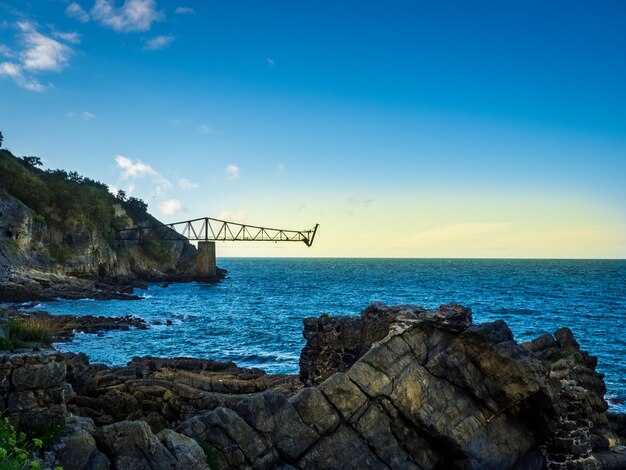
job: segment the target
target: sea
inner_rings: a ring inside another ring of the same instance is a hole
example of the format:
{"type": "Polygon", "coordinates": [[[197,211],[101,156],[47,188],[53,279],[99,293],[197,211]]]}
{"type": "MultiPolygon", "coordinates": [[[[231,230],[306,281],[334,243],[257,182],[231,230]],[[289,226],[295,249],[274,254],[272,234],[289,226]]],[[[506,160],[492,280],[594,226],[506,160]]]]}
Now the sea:
{"type": "Polygon", "coordinates": [[[581,347],[599,358],[598,370],[605,375],[610,406],[615,411],[626,413],[626,260],[529,260],[473,259],[307,259],[221,258],[217,265],[228,270],[227,278],[216,284],[188,283],[168,285],[152,284],[148,289],[135,291],[144,298],[137,301],[57,301],[41,303],[32,308],[58,314],[122,316],[132,315],[144,318],[150,327],[146,330],[114,331],[101,334],[77,334],[73,342],[55,345],[61,350],[87,353],[92,362],[123,366],[134,356],[190,356],[232,362],[245,367],[258,367],[270,373],[299,373],[299,353],[305,343],[302,333],[304,317],[357,315],[372,302],[383,302],[390,305],[411,304],[433,309],[443,303],[456,302],[472,308],[475,324],[503,319],[509,326],[518,342],[523,342],[565,326],[571,328],[581,347]]]}

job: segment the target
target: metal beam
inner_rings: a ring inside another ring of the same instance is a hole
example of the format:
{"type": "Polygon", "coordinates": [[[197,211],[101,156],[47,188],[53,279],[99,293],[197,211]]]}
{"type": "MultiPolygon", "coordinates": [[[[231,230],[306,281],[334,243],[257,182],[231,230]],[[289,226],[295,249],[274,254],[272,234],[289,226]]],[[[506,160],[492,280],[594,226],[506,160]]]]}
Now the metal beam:
{"type": "Polygon", "coordinates": [[[302,242],[310,248],[313,243],[319,224],[316,224],[313,230],[290,230],[271,228],[226,221],[212,218],[205,217],[185,221],[149,226],[141,226],[118,230],[116,239],[124,241],[138,241],[148,234],[152,239],[163,240],[216,241],[256,241],[289,242],[302,242]],[[176,234],[169,231],[165,234],[153,233],[156,229],[171,228],[176,234]]]}

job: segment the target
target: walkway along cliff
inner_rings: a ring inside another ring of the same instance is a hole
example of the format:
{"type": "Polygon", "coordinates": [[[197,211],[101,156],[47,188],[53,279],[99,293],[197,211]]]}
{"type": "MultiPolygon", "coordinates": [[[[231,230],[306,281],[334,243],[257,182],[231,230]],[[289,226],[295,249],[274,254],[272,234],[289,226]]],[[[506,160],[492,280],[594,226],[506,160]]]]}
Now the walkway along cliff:
{"type": "Polygon", "coordinates": [[[581,350],[567,327],[523,345],[517,344],[504,321],[473,325],[471,310],[455,304],[445,305],[434,311],[409,306],[389,307],[374,303],[358,317],[306,319],[304,334],[308,341],[301,356],[301,376],[269,375],[257,369],[243,369],[231,364],[191,358],[135,358],[125,367],[92,366],[84,355],[49,352],[2,355],[0,368],[0,405],[13,422],[25,428],[41,419],[56,420],[70,413],[68,435],[47,456],[49,465],[60,462],[65,469],[148,468],[210,468],[463,469],[554,469],[625,468],[625,416],[607,414],[603,377],[595,371],[597,359],[581,350]]]}

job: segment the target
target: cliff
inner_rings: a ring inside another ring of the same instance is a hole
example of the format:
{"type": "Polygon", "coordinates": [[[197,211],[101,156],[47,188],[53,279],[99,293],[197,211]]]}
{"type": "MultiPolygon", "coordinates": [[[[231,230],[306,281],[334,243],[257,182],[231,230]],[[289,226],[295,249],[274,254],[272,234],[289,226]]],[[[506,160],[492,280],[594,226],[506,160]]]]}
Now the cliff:
{"type": "MultiPolygon", "coordinates": [[[[159,221],[147,213],[145,204],[139,199],[110,194],[106,185],[62,170],[44,171],[38,168],[35,157],[20,159],[5,150],[0,150],[0,300],[30,300],[63,297],[103,297],[116,290],[115,285],[131,285],[138,280],[187,280],[194,279],[196,248],[167,226],[146,234],[141,242],[115,240],[116,229],[141,225],[159,225],[159,221]],[[164,235],[176,240],[166,241],[158,240],[164,235]]],[[[123,291],[118,297],[125,298],[123,291]]]]}

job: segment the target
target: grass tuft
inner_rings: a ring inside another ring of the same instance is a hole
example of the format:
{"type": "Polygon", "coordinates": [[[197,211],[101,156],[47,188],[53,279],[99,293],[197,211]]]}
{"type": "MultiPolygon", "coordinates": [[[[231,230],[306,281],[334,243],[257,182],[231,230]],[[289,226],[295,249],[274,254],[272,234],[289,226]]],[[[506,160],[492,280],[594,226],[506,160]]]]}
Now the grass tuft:
{"type": "Polygon", "coordinates": [[[51,345],[54,328],[54,322],[48,319],[34,318],[11,318],[9,321],[9,338],[15,347],[24,347],[34,343],[38,344],[51,345]]]}

